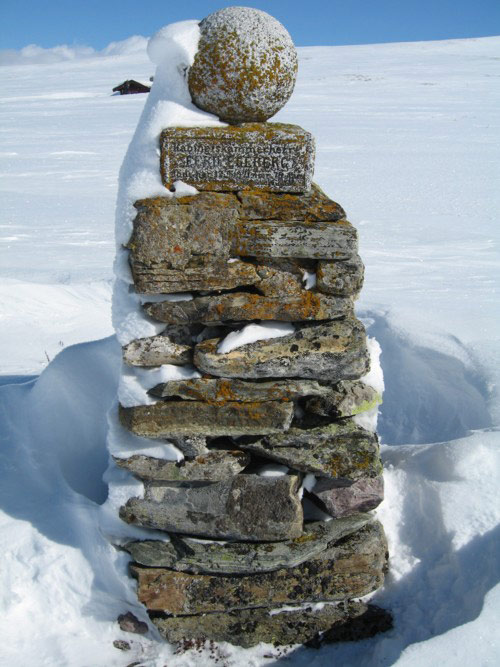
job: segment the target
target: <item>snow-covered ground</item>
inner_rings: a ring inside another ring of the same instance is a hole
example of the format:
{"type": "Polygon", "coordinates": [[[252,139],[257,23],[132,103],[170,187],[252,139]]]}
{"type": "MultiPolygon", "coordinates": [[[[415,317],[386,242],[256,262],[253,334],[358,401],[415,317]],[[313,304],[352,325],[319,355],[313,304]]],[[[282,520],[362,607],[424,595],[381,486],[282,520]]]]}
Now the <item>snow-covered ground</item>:
{"type": "MultiPolygon", "coordinates": [[[[387,497],[378,512],[385,525],[391,548],[391,573],[374,600],[393,611],[396,625],[390,633],[358,643],[286,652],[290,665],[497,665],[500,659],[500,641],[496,630],[500,608],[499,387],[500,375],[498,278],[500,274],[498,212],[500,208],[500,37],[440,42],[299,49],[301,72],[292,100],[274,119],[298,124],[313,132],[317,141],[316,182],[345,208],[360,234],[367,279],[357,310],[381,345],[386,388],[379,429],[384,443],[387,497]]],[[[117,555],[97,527],[103,524],[106,412],[116,393],[120,350],[112,335],[110,308],[114,236],[114,212],[119,168],[145,101],[145,96],[111,96],[111,88],[128,78],[147,80],[154,70],[145,53],[145,40],[137,38],[103,53],[49,54],[61,62],[3,66],[0,105],[0,341],[3,352],[0,369],[0,542],[3,556],[0,571],[0,664],[75,667],[193,665],[264,665],[277,663],[284,653],[265,645],[246,651],[229,646],[172,656],[172,649],[152,636],[132,639],[132,650],[123,654],[111,645],[114,639],[130,639],[115,625],[116,616],[130,608],[141,614],[126,574],[126,556],[117,555]],[[19,383],[43,371],[37,382],[19,383]]]]}

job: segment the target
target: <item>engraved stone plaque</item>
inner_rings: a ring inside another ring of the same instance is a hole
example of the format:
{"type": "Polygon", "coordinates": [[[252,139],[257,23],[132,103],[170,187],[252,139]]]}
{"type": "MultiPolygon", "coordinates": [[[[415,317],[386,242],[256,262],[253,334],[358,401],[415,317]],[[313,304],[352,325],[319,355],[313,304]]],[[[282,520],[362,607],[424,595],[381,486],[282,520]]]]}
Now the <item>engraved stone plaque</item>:
{"type": "Polygon", "coordinates": [[[236,126],[199,128],[168,128],[161,133],[161,170],[163,183],[170,189],[176,180],[184,181],[200,190],[223,191],[233,191],[258,188],[264,191],[301,193],[310,191],[314,164],[314,143],[312,135],[298,126],[275,123],[248,123],[236,126]]]}

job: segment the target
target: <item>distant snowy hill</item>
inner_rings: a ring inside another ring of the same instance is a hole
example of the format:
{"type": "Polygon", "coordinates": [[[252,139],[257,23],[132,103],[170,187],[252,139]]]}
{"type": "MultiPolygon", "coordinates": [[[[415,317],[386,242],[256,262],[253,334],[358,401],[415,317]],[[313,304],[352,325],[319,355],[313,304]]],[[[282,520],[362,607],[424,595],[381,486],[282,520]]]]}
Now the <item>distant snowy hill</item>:
{"type": "MultiPolygon", "coordinates": [[[[386,499],[378,512],[386,527],[392,555],[390,575],[375,601],[395,612],[395,630],[370,640],[312,650],[289,651],[289,665],[497,665],[500,659],[497,625],[500,608],[499,387],[500,375],[499,232],[500,188],[500,37],[450,41],[299,49],[301,74],[291,101],[273,120],[299,124],[314,133],[317,143],[316,182],[345,209],[360,233],[360,253],[366,264],[366,281],[357,311],[381,345],[386,389],[380,424],[386,470],[386,499]]],[[[131,651],[123,655],[111,643],[126,636],[117,629],[116,616],[129,608],[141,613],[125,575],[127,556],[116,553],[99,532],[97,518],[103,523],[106,412],[115,396],[119,350],[111,335],[110,300],[114,248],[114,209],[120,165],[144,104],[145,96],[112,96],[112,88],[126,79],[148,80],[155,70],[145,54],[146,39],[137,36],[97,53],[87,49],[27,47],[23,52],[0,52],[2,95],[0,102],[0,344],[0,542],[4,561],[0,570],[0,664],[100,667],[133,663],[155,666],[214,665],[209,652],[172,656],[170,648],[151,637],[133,639],[131,651]],[[22,377],[39,375],[37,383],[19,384],[22,377]]],[[[227,646],[218,649],[219,664],[260,666],[278,661],[278,653],[268,646],[246,651],[227,646]]]]}

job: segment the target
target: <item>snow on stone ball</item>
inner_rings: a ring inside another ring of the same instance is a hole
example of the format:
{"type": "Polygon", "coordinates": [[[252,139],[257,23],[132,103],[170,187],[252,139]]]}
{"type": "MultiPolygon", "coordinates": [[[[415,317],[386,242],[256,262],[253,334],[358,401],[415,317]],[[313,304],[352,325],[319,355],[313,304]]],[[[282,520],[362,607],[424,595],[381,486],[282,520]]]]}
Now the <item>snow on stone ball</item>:
{"type": "Polygon", "coordinates": [[[221,120],[234,124],[244,122],[263,122],[279,111],[288,100],[294,88],[297,72],[297,53],[289,33],[277,20],[265,12],[247,7],[229,7],[211,14],[200,23],[201,34],[197,53],[188,75],[189,90],[193,101],[199,108],[219,116],[221,120]]]}

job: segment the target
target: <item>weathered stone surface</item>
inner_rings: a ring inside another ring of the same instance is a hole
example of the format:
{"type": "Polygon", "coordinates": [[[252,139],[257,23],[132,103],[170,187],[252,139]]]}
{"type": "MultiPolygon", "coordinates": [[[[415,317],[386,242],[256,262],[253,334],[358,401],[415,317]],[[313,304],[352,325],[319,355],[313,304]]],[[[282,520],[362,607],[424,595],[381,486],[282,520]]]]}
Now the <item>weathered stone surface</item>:
{"type": "Polygon", "coordinates": [[[270,478],[242,474],[225,481],[206,484],[202,486],[168,486],[157,482],[146,484],[145,499],[131,498],[120,509],[120,516],[124,521],[167,531],[216,538],[256,541],[270,541],[290,539],[301,536],[303,519],[302,507],[298,496],[299,478],[293,475],[270,478]]]}
{"type": "Polygon", "coordinates": [[[357,234],[355,229],[346,219],[335,222],[273,221],[268,220],[256,221],[238,220],[233,229],[231,242],[232,254],[244,257],[282,257],[339,260],[347,260],[357,252],[357,234]]]}
{"type": "Polygon", "coordinates": [[[349,486],[339,486],[327,479],[323,478],[318,480],[311,493],[322,501],[327,512],[335,518],[345,517],[351,514],[361,512],[367,512],[376,508],[382,501],[384,497],[384,487],[383,478],[381,475],[373,478],[365,477],[359,479],[349,486]]]}
{"type": "Polygon", "coordinates": [[[177,199],[164,197],[140,200],[135,203],[137,214],[133,224],[133,233],[126,247],[131,251],[130,260],[136,291],[144,293],[151,293],[183,291],[187,283],[210,286],[210,281],[221,276],[229,276],[230,241],[229,234],[237,218],[237,203],[233,196],[213,193],[209,196],[200,196],[177,199]]]}
{"type": "Polygon", "coordinates": [[[153,616],[152,621],[164,638],[170,642],[181,642],[189,639],[202,641],[206,639],[219,642],[225,641],[237,646],[248,648],[262,642],[278,645],[289,645],[313,642],[315,646],[321,644],[324,636],[320,638],[316,635],[326,632],[326,642],[359,640],[390,629],[392,625],[390,614],[380,608],[361,602],[351,602],[344,604],[327,604],[319,609],[313,607],[299,608],[278,613],[273,608],[244,609],[200,615],[184,616],[153,616]]]}
{"type": "Polygon", "coordinates": [[[382,465],[380,460],[377,436],[357,425],[349,418],[341,421],[318,427],[306,429],[293,427],[283,434],[266,436],[253,443],[238,443],[241,448],[286,465],[293,469],[329,478],[353,481],[366,477],[376,477],[382,474],[382,465]]]}
{"type": "Polygon", "coordinates": [[[322,260],[318,262],[317,271],[317,288],[321,291],[327,294],[338,295],[343,295],[347,294],[354,295],[358,293],[362,288],[364,276],[364,264],[357,253],[347,260],[335,262],[322,260]]]}
{"type": "Polygon", "coordinates": [[[278,123],[245,123],[237,126],[188,128],[168,128],[161,133],[161,171],[163,183],[170,188],[177,179],[188,182],[199,190],[218,191],[237,191],[257,188],[266,191],[301,193],[310,191],[314,166],[314,141],[312,135],[298,126],[278,123]]]}
{"type": "Polygon", "coordinates": [[[191,363],[193,358],[193,344],[180,344],[173,341],[171,336],[166,333],[160,335],[144,338],[134,340],[123,347],[123,359],[125,363],[132,366],[149,367],[159,366],[163,364],[183,365],[191,363]]]}
{"type": "Polygon", "coordinates": [[[127,459],[114,458],[117,465],[128,470],[137,477],[144,480],[150,480],[176,482],[185,481],[219,481],[230,478],[243,470],[250,462],[250,456],[242,451],[235,450],[233,451],[214,451],[198,456],[192,460],[178,462],[174,462],[142,455],[135,455],[127,459]]]}
{"type": "Polygon", "coordinates": [[[132,612],[129,611],[124,614],[120,614],[117,619],[119,626],[122,631],[137,634],[143,634],[147,633],[149,629],[147,623],[139,620],[132,612]]]}
{"type": "Polygon", "coordinates": [[[305,275],[311,271],[314,272],[316,267],[316,261],[300,260],[285,258],[271,259],[257,258],[256,270],[261,280],[257,285],[257,290],[266,296],[283,298],[288,296],[301,297],[304,290],[305,275]]]}
{"type": "Polygon", "coordinates": [[[250,402],[246,403],[230,401],[217,405],[194,401],[167,401],[144,406],[126,407],[120,406],[119,413],[121,424],[137,435],[152,438],[168,438],[178,436],[206,435],[215,436],[229,435],[234,436],[281,432],[289,427],[293,416],[293,404],[289,402],[270,401],[264,402],[250,402]]]}
{"type": "Polygon", "coordinates": [[[181,398],[185,400],[203,401],[219,403],[228,401],[256,402],[290,400],[303,396],[329,396],[332,390],[328,385],[323,385],[316,381],[295,379],[277,380],[258,382],[226,378],[200,378],[196,379],[171,381],[158,385],[149,391],[151,395],[163,398],[181,398]]]}
{"type": "Polygon", "coordinates": [[[218,354],[216,349],[221,339],[209,339],[195,346],[194,363],[201,370],[215,376],[246,378],[285,377],[297,377],[323,380],[333,384],[344,379],[357,379],[369,371],[369,357],[366,345],[366,338],[363,326],[356,318],[350,317],[344,319],[303,328],[290,335],[274,339],[260,341],[242,346],[224,354],[218,354]]]}
{"type": "Polygon", "coordinates": [[[330,393],[325,393],[309,398],[305,403],[305,407],[306,411],[322,416],[341,418],[355,415],[370,409],[374,408],[382,402],[381,396],[372,387],[368,386],[361,382],[351,381],[346,380],[339,383],[332,387],[330,393]]]}
{"type": "Polygon", "coordinates": [[[162,611],[168,614],[197,614],[255,607],[275,606],[305,602],[338,601],[365,595],[379,587],[383,580],[383,573],[387,560],[387,544],[381,523],[373,522],[311,559],[294,568],[277,570],[273,572],[247,575],[217,575],[191,574],[160,568],[148,568],[132,564],[131,571],[138,580],[138,598],[150,611],[162,611]]]}
{"type": "Polygon", "coordinates": [[[287,321],[327,320],[343,316],[352,311],[353,305],[351,298],[328,296],[303,289],[298,295],[286,295],[270,297],[242,292],[235,292],[227,294],[199,297],[188,301],[147,303],[144,307],[149,316],[161,322],[174,323],[217,323],[227,321],[274,320],[287,321]]]}
{"type": "Polygon", "coordinates": [[[297,220],[312,222],[329,221],[334,222],[345,218],[345,211],[340,205],[328,198],[316,184],[312,184],[311,190],[305,194],[271,193],[256,191],[243,191],[236,193],[241,203],[241,218],[251,220],[276,220],[280,221],[297,220]]]}
{"type": "Polygon", "coordinates": [[[334,521],[322,521],[304,525],[304,534],[295,539],[278,542],[255,543],[243,542],[219,542],[195,540],[190,538],[172,534],[170,542],[156,540],[136,541],[128,543],[124,547],[132,556],[135,562],[150,567],[166,567],[180,571],[211,574],[246,574],[270,571],[297,566],[325,550],[327,546],[358,530],[372,520],[372,515],[366,514],[357,514],[334,521]]]}
{"type": "Polygon", "coordinates": [[[247,7],[229,7],[210,14],[200,24],[200,38],[196,55],[188,73],[188,86],[194,103],[203,110],[217,115],[223,120],[230,123],[265,121],[282,108],[289,98],[294,88],[298,64],[297,54],[290,35],[279,21],[265,12],[247,7]]]}
{"type": "Polygon", "coordinates": [[[205,454],[209,451],[207,447],[207,440],[205,436],[195,435],[193,436],[190,435],[186,436],[169,437],[167,440],[179,449],[186,459],[192,459],[198,456],[205,454]]]}

